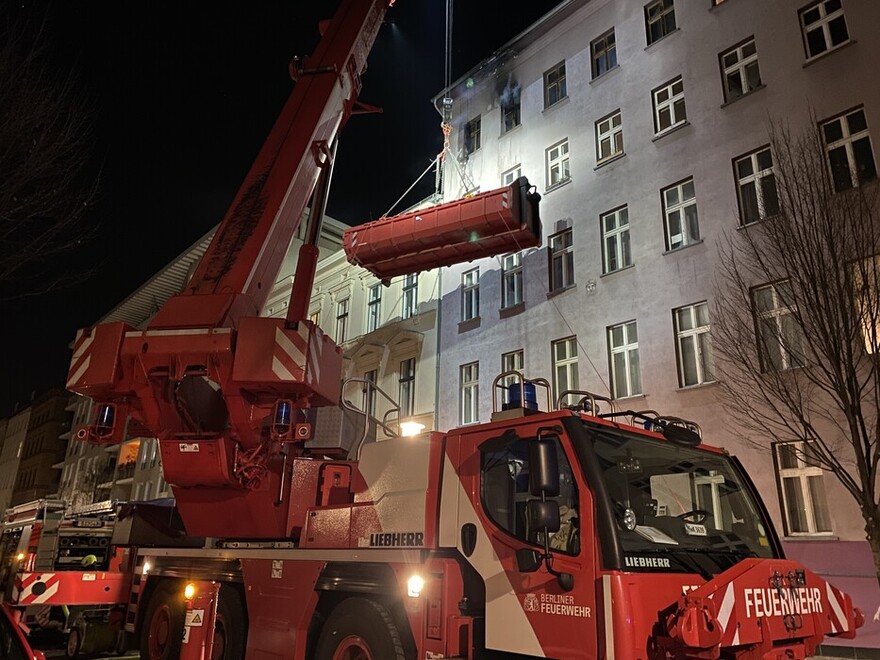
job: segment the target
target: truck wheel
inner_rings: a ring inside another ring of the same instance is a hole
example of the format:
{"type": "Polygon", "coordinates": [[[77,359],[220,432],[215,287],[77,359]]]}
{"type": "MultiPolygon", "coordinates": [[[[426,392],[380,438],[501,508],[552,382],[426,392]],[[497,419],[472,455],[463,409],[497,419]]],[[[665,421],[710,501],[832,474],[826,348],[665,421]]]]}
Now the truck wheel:
{"type": "Polygon", "coordinates": [[[165,580],[159,584],[151,596],[143,621],[140,638],[140,656],[142,660],[173,660],[179,657],[185,618],[185,603],[180,585],[175,581],[165,580]]]}
{"type": "Polygon", "coordinates": [[[223,584],[221,588],[214,632],[211,660],[244,660],[245,654],[245,609],[239,591],[233,587],[223,584]]]}
{"type": "Polygon", "coordinates": [[[354,597],[342,601],[331,613],[319,637],[316,656],[317,660],[406,660],[404,649],[399,630],[387,608],[379,602],[359,597],[354,597]]]}
{"type": "Polygon", "coordinates": [[[65,657],[70,660],[74,660],[80,657],[80,651],[82,640],[80,630],[77,628],[72,628],[69,633],[65,647],[65,657]]]}

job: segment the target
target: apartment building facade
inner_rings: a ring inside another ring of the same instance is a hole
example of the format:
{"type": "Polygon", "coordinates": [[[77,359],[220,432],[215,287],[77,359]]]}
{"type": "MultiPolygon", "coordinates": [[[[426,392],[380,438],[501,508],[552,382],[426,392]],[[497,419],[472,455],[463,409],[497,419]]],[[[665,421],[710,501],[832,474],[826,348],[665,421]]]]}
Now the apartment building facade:
{"type": "MultiPolygon", "coordinates": [[[[869,615],[879,608],[880,593],[858,506],[833,476],[805,464],[788,445],[768,442],[762,451],[743,441],[737,411],[724,406],[712,367],[710,313],[721,239],[773,212],[775,202],[768,122],[785,121],[795,130],[820,122],[830,160],[838,158],[865,178],[875,178],[880,124],[880,92],[871,71],[880,57],[880,5],[865,0],[781,1],[743,0],[571,0],[560,5],[436,97],[453,99],[453,147],[465,177],[446,166],[444,197],[451,200],[473,190],[490,190],[525,174],[542,196],[543,246],[442,270],[439,392],[459,392],[440,401],[438,412],[441,429],[490,419],[495,375],[514,368],[549,380],[556,392],[579,388],[615,398],[626,408],[649,409],[697,421],[710,444],[725,446],[740,457],[764,497],[789,553],[849,589],[869,615]]],[[[857,644],[880,646],[878,624],[870,622],[857,644]]]]}

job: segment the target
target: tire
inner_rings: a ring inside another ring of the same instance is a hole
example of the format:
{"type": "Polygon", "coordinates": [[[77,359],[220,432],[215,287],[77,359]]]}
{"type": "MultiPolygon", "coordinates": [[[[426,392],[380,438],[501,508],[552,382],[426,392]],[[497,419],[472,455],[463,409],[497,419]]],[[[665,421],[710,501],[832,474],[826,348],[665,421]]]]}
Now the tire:
{"type": "Polygon", "coordinates": [[[211,660],[244,660],[246,641],[246,612],[239,590],[229,585],[221,585],[218,609],[216,618],[211,660]]]}
{"type": "Polygon", "coordinates": [[[316,660],[407,660],[400,632],[388,608],[379,602],[359,597],[352,597],[341,602],[331,613],[319,636],[316,655],[316,660]]]}
{"type": "Polygon", "coordinates": [[[140,638],[140,660],[176,660],[180,655],[185,618],[185,605],[180,582],[172,580],[163,580],[152,593],[142,622],[140,638]]]}
{"type": "Polygon", "coordinates": [[[80,657],[80,652],[82,640],[80,630],[75,627],[69,631],[65,647],[65,657],[71,660],[75,660],[80,657]]]}

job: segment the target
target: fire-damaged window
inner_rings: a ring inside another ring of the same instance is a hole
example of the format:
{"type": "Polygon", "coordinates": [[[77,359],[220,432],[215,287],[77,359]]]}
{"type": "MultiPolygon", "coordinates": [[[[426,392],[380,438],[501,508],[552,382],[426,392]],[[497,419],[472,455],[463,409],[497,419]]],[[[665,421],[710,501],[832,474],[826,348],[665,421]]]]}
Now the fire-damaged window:
{"type": "Polygon", "coordinates": [[[481,148],[481,117],[477,116],[465,125],[464,138],[464,146],[466,154],[470,154],[481,148]]]}
{"type": "Polygon", "coordinates": [[[501,133],[503,134],[520,125],[521,119],[520,85],[509,78],[499,93],[499,105],[501,109],[502,127],[501,133]]]}
{"type": "MultiPolygon", "coordinates": [[[[504,531],[525,542],[537,545],[543,545],[542,530],[529,528],[526,512],[526,506],[529,499],[539,499],[529,492],[529,443],[536,442],[536,438],[514,438],[506,442],[501,437],[487,442],[481,448],[481,491],[482,505],[489,518],[504,531]]],[[[580,547],[578,508],[578,493],[570,465],[558,439],[554,438],[560,473],[560,493],[557,497],[547,498],[559,504],[561,525],[559,531],[552,533],[549,542],[551,549],[568,554],[578,554],[580,547]]]]}

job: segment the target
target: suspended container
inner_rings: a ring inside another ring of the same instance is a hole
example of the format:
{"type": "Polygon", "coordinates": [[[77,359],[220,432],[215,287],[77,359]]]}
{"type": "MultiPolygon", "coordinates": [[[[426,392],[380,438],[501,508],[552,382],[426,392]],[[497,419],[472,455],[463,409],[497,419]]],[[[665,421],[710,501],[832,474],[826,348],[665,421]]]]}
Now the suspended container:
{"type": "Polygon", "coordinates": [[[529,183],[527,177],[521,177],[508,186],[469,197],[392,217],[387,217],[346,230],[343,235],[343,246],[349,262],[366,269],[383,281],[393,277],[496,255],[514,252],[541,245],[541,225],[539,213],[540,196],[529,183]]]}

